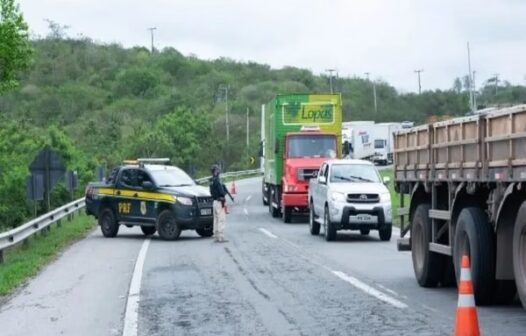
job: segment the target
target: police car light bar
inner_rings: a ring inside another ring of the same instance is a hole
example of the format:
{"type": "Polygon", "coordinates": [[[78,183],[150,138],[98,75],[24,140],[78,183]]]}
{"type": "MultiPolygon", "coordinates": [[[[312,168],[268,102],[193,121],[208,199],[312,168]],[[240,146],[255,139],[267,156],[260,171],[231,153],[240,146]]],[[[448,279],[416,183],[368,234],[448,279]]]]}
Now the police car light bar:
{"type": "Polygon", "coordinates": [[[170,163],[170,159],[168,158],[139,158],[138,157],[137,162],[142,163],[170,163]]]}

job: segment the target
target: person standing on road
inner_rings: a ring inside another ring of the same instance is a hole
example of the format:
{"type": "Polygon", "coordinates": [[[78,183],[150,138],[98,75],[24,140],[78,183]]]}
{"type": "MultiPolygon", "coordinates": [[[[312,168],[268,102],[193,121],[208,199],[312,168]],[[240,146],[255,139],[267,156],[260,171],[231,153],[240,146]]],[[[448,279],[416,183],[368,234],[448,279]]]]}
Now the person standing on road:
{"type": "Polygon", "coordinates": [[[226,202],[225,196],[226,196],[225,188],[224,187],[220,180],[220,170],[219,166],[215,165],[211,169],[212,177],[210,187],[210,192],[213,199],[213,235],[216,242],[228,242],[225,238],[226,214],[225,210],[226,202]]]}

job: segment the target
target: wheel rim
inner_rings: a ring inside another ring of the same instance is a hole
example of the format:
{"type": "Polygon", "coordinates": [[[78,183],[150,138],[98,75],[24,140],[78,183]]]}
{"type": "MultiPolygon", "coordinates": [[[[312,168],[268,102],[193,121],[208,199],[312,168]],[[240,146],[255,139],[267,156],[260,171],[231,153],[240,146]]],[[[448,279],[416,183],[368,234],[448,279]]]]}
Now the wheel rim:
{"type": "Polygon", "coordinates": [[[413,247],[414,253],[413,252],[414,258],[414,262],[417,270],[420,272],[422,271],[424,260],[423,261],[424,255],[424,237],[421,225],[415,225],[411,233],[412,237],[410,238],[415,240],[415,246],[413,247]]]}
{"type": "Polygon", "coordinates": [[[526,260],[525,256],[526,250],[526,226],[524,226],[521,231],[519,236],[518,243],[519,244],[518,248],[519,252],[518,257],[518,263],[519,267],[520,277],[523,281],[526,277],[526,260]]]}
{"type": "Polygon", "coordinates": [[[327,211],[325,211],[324,216],[324,232],[325,236],[328,236],[328,216],[327,211]]]}
{"type": "Polygon", "coordinates": [[[111,228],[111,223],[110,216],[106,214],[103,218],[102,221],[102,226],[105,231],[109,231],[111,228]]]}
{"type": "Polygon", "coordinates": [[[162,226],[164,233],[170,236],[174,235],[176,228],[176,226],[174,222],[168,218],[163,221],[162,226]]]}

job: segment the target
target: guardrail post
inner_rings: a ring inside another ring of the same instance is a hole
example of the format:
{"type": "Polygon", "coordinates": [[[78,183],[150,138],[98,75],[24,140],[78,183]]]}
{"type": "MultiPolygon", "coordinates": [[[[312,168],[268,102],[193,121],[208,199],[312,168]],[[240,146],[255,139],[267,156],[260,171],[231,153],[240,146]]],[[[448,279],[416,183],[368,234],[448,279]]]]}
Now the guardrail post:
{"type": "Polygon", "coordinates": [[[57,227],[61,227],[61,220],[59,220],[56,222],[57,226],[57,227]]]}
{"type": "Polygon", "coordinates": [[[4,262],[4,257],[3,252],[5,251],[1,250],[0,251],[0,264],[3,264],[4,262]]]}

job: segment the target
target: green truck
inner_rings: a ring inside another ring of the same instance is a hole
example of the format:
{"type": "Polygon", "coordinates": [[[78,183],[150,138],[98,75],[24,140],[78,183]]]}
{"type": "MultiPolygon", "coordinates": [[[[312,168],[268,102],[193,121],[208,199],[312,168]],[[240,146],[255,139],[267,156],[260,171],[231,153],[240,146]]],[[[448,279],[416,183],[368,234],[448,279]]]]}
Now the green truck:
{"type": "Polygon", "coordinates": [[[308,189],[309,179],[316,176],[321,164],[329,158],[341,158],[342,150],[342,103],[340,94],[289,94],[287,95],[278,95],[268,104],[263,109],[264,137],[262,142],[264,155],[264,174],[262,190],[263,204],[269,206],[269,211],[274,218],[281,215],[285,223],[291,222],[291,217],[294,212],[306,212],[308,208],[308,189]]]}

